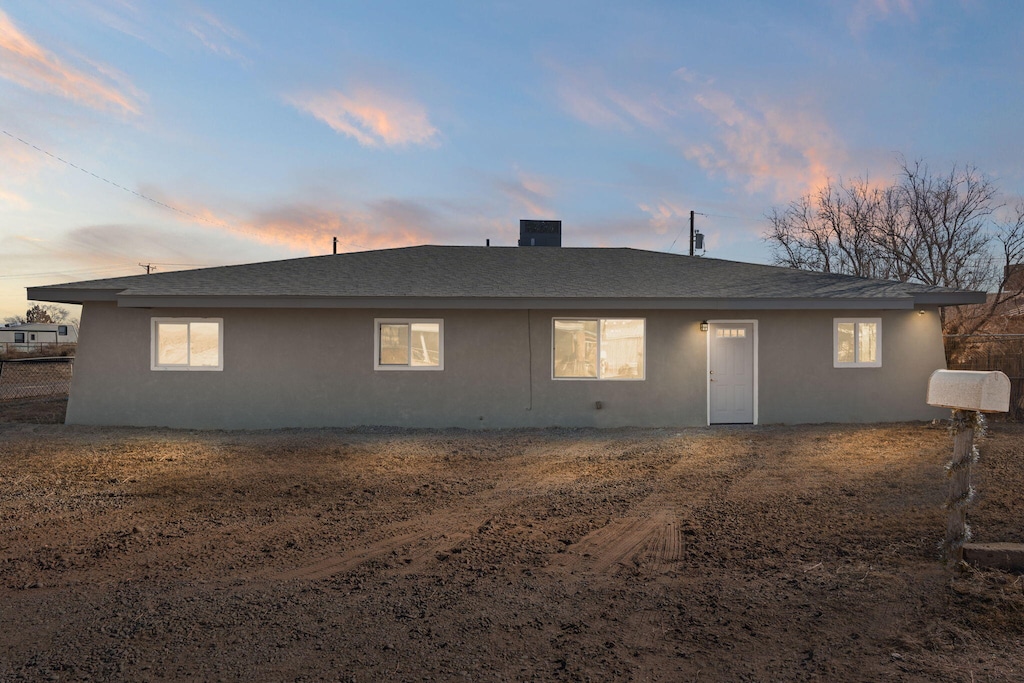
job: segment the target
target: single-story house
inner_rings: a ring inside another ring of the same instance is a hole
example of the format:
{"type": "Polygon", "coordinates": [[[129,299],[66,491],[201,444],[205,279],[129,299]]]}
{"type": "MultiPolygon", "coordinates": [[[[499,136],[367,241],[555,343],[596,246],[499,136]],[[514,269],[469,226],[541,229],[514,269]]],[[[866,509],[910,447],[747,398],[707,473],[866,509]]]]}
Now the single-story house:
{"type": "Polygon", "coordinates": [[[98,280],[29,288],[29,299],[83,305],[80,340],[67,415],[67,423],[205,428],[257,428],[380,425],[419,427],[690,426],[724,423],[868,422],[930,419],[946,413],[924,404],[929,374],[945,365],[938,307],[985,301],[980,293],[625,248],[417,246],[98,280]]]}
{"type": "Polygon", "coordinates": [[[0,326],[0,343],[10,349],[22,350],[37,349],[45,345],[73,344],[77,343],[78,331],[75,325],[62,323],[21,323],[0,326]]]}

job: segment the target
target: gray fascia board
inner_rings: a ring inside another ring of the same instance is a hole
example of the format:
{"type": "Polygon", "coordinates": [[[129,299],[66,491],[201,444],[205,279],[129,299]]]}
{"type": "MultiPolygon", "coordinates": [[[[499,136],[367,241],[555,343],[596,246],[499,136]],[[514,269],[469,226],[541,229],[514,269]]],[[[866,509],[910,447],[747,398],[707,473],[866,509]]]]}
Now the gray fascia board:
{"type": "Polygon", "coordinates": [[[610,309],[635,310],[857,310],[903,310],[915,308],[915,300],[910,297],[874,298],[736,298],[535,298],[470,298],[464,297],[442,298],[402,297],[304,297],[196,296],[122,296],[117,299],[119,307],[140,308],[233,308],[430,309],[570,309],[587,310],[610,309]]]}
{"type": "Polygon", "coordinates": [[[81,304],[88,301],[117,301],[121,290],[115,289],[79,289],[42,286],[27,288],[27,300],[72,304],[81,304]]]}
{"type": "Polygon", "coordinates": [[[984,292],[958,291],[954,292],[918,293],[913,295],[915,302],[920,305],[933,305],[942,306],[986,303],[988,295],[984,292]]]}

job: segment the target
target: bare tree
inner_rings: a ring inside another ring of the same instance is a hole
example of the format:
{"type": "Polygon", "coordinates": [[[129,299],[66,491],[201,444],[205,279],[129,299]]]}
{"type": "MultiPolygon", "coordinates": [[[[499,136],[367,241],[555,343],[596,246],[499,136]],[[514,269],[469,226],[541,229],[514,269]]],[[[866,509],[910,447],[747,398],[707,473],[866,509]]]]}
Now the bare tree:
{"type": "Polygon", "coordinates": [[[953,167],[947,175],[933,176],[921,160],[910,165],[903,159],[897,186],[898,197],[902,207],[902,217],[892,233],[883,235],[903,280],[967,290],[985,289],[999,281],[990,247],[994,237],[991,218],[997,207],[997,187],[973,167],[953,167]]]}
{"type": "Polygon", "coordinates": [[[55,304],[45,304],[40,307],[49,315],[52,323],[68,323],[73,321],[69,310],[55,304]]]}
{"type": "MultiPolygon", "coordinates": [[[[1021,299],[1024,295],[1024,198],[1014,206],[1014,215],[1010,220],[996,224],[993,239],[999,250],[990,256],[992,270],[1000,274],[996,279],[998,285],[994,293],[990,293],[985,303],[948,310],[944,322],[944,331],[949,335],[963,336],[976,334],[982,331],[997,332],[1010,332],[1019,330],[1007,328],[1008,318],[1002,315],[1011,304],[1024,308],[1021,299]]],[[[953,344],[954,348],[959,349],[963,344],[953,344]]]]}
{"type": "Polygon", "coordinates": [[[71,318],[70,312],[66,308],[53,304],[41,304],[34,302],[29,302],[32,304],[24,316],[11,316],[5,318],[5,323],[9,325],[15,325],[29,323],[59,323],[74,322],[71,318]]]}
{"type": "Polygon", "coordinates": [[[26,322],[31,323],[51,323],[53,322],[48,312],[44,310],[42,306],[38,304],[34,304],[26,313],[26,322]]]}
{"type": "Polygon", "coordinates": [[[774,208],[768,216],[770,227],[766,237],[773,250],[776,263],[800,269],[849,274],[865,277],[888,278],[894,274],[891,259],[880,242],[879,235],[885,225],[892,222],[892,217],[885,214],[888,207],[895,205],[892,189],[874,189],[866,179],[858,179],[846,185],[841,179],[836,185],[830,181],[816,192],[793,202],[783,209],[774,208]]]}
{"type": "MultiPolygon", "coordinates": [[[[987,304],[940,311],[945,334],[970,334],[987,327],[1008,300],[1023,295],[1024,278],[1010,278],[1012,266],[1024,262],[1024,199],[1017,207],[1016,219],[1000,224],[994,218],[1000,206],[997,186],[974,167],[954,165],[947,174],[934,175],[922,161],[909,163],[903,158],[895,182],[885,187],[873,186],[865,179],[827,184],[822,188],[766,215],[770,226],[765,235],[777,264],[803,269],[888,279],[968,290],[995,290],[987,304]]],[[[946,346],[951,358],[957,354],[956,343],[946,346]]]]}

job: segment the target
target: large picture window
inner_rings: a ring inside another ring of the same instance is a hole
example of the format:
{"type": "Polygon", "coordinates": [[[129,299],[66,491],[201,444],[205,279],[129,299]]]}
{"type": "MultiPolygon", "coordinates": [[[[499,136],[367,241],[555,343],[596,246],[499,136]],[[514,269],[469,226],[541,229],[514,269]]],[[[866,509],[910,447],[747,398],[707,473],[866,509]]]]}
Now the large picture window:
{"type": "Polygon", "coordinates": [[[834,320],[834,368],[881,367],[881,318],[838,319],[834,320]]]}
{"type": "Polygon", "coordinates": [[[153,318],[152,323],[152,351],[151,370],[219,371],[223,369],[223,318],[153,318]]]}
{"type": "Polygon", "coordinates": [[[645,319],[606,318],[602,319],[553,319],[553,378],[558,379],[645,380],[645,319]]]}
{"type": "Polygon", "coordinates": [[[439,319],[376,319],[375,324],[375,353],[374,366],[376,370],[443,370],[443,321],[439,319]]]}

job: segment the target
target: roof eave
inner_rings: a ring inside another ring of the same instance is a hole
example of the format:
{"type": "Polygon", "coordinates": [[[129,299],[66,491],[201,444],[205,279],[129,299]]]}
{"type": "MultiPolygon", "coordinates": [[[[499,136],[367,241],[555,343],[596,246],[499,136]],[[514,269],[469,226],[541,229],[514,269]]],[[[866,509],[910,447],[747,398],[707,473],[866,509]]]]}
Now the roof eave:
{"type": "Polygon", "coordinates": [[[966,291],[950,291],[948,292],[932,292],[916,293],[913,295],[916,303],[920,305],[931,305],[944,306],[974,304],[985,303],[988,295],[984,292],[966,291]]]}
{"type": "Polygon", "coordinates": [[[71,304],[82,304],[88,301],[117,301],[119,293],[124,290],[116,289],[86,289],[45,286],[27,288],[27,300],[71,304]]]}
{"type": "MultiPolygon", "coordinates": [[[[422,309],[514,309],[641,310],[908,310],[921,303],[910,297],[870,298],[692,298],[658,297],[640,298],[592,297],[419,297],[411,296],[355,297],[257,296],[184,296],[123,295],[115,297],[119,307],[134,308],[279,308],[422,309]]],[[[109,298],[87,300],[115,300],[109,298]]]]}

